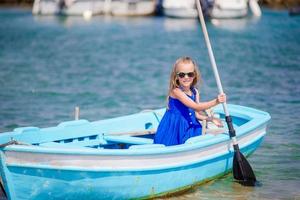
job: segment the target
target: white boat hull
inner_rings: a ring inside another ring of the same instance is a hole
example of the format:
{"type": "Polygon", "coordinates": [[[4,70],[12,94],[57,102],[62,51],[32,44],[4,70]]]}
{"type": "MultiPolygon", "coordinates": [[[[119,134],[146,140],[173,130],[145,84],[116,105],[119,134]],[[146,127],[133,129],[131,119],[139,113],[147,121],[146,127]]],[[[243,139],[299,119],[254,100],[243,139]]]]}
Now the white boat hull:
{"type": "MultiPolygon", "coordinates": [[[[247,16],[248,12],[248,0],[215,0],[213,4],[212,8],[208,8],[208,11],[205,13],[211,18],[225,18],[223,19],[232,18],[239,18],[247,16]]],[[[169,17],[184,18],[196,18],[198,17],[198,13],[195,4],[195,0],[190,1],[180,1],[170,0],[165,0],[163,4],[163,6],[164,14],[169,17]]],[[[256,10],[260,9],[259,8],[259,6],[257,9],[258,4],[256,2],[256,10]]],[[[257,1],[255,0],[250,0],[252,1],[257,1]]],[[[253,2],[251,3],[254,4],[253,2]]]]}
{"type": "Polygon", "coordinates": [[[213,8],[211,12],[210,13],[211,18],[220,19],[235,18],[239,18],[247,16],[248,12],[248,11],[247,7],[246,9],[232,10],[226,9],[228,10],[222,10],[217,8],[213,8]]]}
{"type": "Polygon", "coordinates": [[[46,15],[54,15],[58,14],[69,15],[85,15],[85,13],[89,13],[92,15],[99,15],[103,14],[108,15],[134,16],[143,15],[150,15],[154,13],[156,4],[155,0],[143,0],[139,1],[137,0],[133,1],[119,0],[35,0],[32,10],[33,14],[46,15]],[[59,3],[63,1],[65,2],[63,6],[59,3]]]}
{"type": "Polygon", "coordinates": [[[195,5],[195,0],[186,0],[182,1],[176,0],[164,0],[162,6],[164,11],[164,15],[169,16],[167,17],[184,18],[196,18],[198,15],[195,5]]]}
{"type": "Polygon", "coordinates": [[[213,8],[210,12],[211,19],[212,18],[236,18],[245,17],[248,13],[248,4],[247,0],[215,0],[215,2],[213,8]]]}
{"type": "Polygon", "coordinates": [[[141,2],[135,1],[133,2],[128,4],[116,2],[112,2],[111,9],[111,14],[115,16],[135,16],[150,15],[154,14],[155,10],[155,5],[156,5],[154,0],[150,0],[146,1],[139,1],[141,2]]]}
{"type": "Polygon", "coordinates": [[[178,18],[196,18],[198,15],[197,10],[193,8],[187,8],[183,9],[179,8],[165,8],[164,10],[164,14],[169,17],[178,18]]]}

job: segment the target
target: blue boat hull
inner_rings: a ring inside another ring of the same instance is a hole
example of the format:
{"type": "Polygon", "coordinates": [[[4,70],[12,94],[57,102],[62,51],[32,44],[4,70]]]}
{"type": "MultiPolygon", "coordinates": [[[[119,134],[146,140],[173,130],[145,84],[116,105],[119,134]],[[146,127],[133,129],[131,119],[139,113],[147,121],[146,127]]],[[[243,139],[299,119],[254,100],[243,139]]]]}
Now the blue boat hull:
{"type": "MultiPolygon", "coordinates": [[[[0,153],[1,159],[1,177],[9,199],[17,200],[30,199],[123,199],[149,198],[164,195],[186,189],[194,185],[214,179],[230,172],[232,167],[233,151],[232,145],[227,132],[216,135],[208,134],[188,139],[185,144],[167,147],[149,143],[151,139],[127,136],[114,136],[112,132],[108,134],[99,134],[99,128],[104,129],[111,126],[110,122],[116,124],[125,123],[120,127],[126,127],[128,121],[139,121],[146,129],[152,126],[157,127],[161,110],[152,116],[145,114],[139,114],[123,118],[94,123],[84,121],[63,123],[56,127],[48,129],[40,129],[33,127],[18,129],[13,132],[1,134],[0,140],[3,144],[11,136],[20,141],[26,142],[26,144],[9,145],[1,149],[0,153]],[[113,149],[111,145],[118,145],[126,143],[129,147],[124,149],[113,149]],[[98,146],[94,147],[97,142],[101,142],[98,146]],[[86,135],[81,134],[84,129],[86,135]],[[62,131],[69,134],[62,135],[62,131]],[[98,135],[93,135],[95,130],[98,135]]],[[[243,154],[247,156],[254,152],[260,145],[266,133],[266,126],[271,117],[265,112],[245,107],[231,105],[230,108],[233,114],[233,119],[236,130],[240,148],[243,154]]],[[[222,118],[222,112],[217,110],[222,118]]]]}
{"type": "MultiPolygon", "coordinates": [[[[12,176],[12,179],[17,180],[13,186],[15,189],[15,199],[30,199],[34,200],[47,199],[86,199],[105,199],[109,200],[114,199],[125,199],[144,198],[158,196],[186,189],[193,185],[208,181],[221,176],[231,171],[232,165],[232,152],[206,161],[182,167],[173,168],[162,170],[136,171],[103,172],[91,171],[80,171],[47,169],[37,168],[15,167],[10,167],[9,170],[12,176]]],[[[255,151],[262,141],[262,137],[250,145],[240,150],[246,155],[249,155],[255,151]]]]}

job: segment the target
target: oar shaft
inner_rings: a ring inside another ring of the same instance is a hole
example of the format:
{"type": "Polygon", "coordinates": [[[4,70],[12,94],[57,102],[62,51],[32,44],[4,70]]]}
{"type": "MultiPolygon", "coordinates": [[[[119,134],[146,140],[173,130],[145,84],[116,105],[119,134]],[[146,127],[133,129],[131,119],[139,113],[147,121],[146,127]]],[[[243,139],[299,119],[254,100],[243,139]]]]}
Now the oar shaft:
{"type": "MultiPolygon", "coordinates": [[[[201,7],[200,0],[196,0],[196,4],[199,15],[199,17],[201,25],[205,40],[208,51],[209,56],[213,71],[216,81],[219,93],[221,94],[224,93],[219,74],[215,59],[213,51],[211,45],[207,30],[205,23],[205,21],[201,7]]],[[[229,114],[226,103],[223,103],[223,108],[226,116],[229,116],[229,114]]]]}
{"type": "MultiPolygon", "coordinates": [[[[234,178],[240,181],[242,181],[242,185],[243,184],[251,186],[255,186],[256,178],[252,169],[250,165],[240,151],[239,148],[237,140],[231,117],[228,111],[226,102],[225,102],[223,103],[222,103],[225,115],[225,117],[229,131],[229,134],[232,141],[234,150],[233,165],[233,170],[234,178]]],[[[198,8],[199,17],[203,32],[208,51],[209,56],[212,67],[218,88],[220,94],[223,93],[223,90],[216,63],[207,31],[203,14],[201,7],[200,0],[196,0],[197,10],[198,8]]]]}

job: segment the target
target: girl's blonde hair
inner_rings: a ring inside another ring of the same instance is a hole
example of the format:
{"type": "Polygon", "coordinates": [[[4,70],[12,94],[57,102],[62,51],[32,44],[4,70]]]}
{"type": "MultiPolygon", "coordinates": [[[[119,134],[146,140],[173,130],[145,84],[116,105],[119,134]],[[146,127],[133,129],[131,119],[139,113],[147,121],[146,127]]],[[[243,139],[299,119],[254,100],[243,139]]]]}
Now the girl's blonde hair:
{"type": "Polygon", "coordinates": [[[175,65],[174,63],[173,68],[170,77],[169,89],[167,97],[167,102],[168,102],[169,97],[173,89],[180,87],[179,82],[177,75],[178,71],[177,70],[178,66],[182,64],[188,64],[192,63],[194,67],[195,76],[194,77],[193,81],[190,87],[197,88],[198,82],[202,81],[201,80],[201,75],[199,70],[195,62],[192,58],[185,56],[176,60],[175,65]]]}

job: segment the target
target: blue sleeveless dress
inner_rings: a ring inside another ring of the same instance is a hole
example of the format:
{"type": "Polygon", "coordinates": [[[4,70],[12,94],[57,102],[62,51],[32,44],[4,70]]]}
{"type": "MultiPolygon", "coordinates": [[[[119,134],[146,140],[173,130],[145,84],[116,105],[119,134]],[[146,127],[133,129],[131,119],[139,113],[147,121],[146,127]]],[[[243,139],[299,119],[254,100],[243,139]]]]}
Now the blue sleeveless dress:
{"type": "MultiPolygon", "coordinates": [[[[169,97],[169,109],[167,109],[159,125],[156,133],[154,139],[154,144],[163,144],[167,146],[181,144],[185,143],[185,141],[191,137],[197,136],[201,135],[202,131],[202,126],[196,118],[194,110],[186,106],[177,99],[169,97]]],[[[196,93],[195,89],[192,89],[192,96],[186,95],[190,97],[194,102],[196,98],[196,93]]]]}

